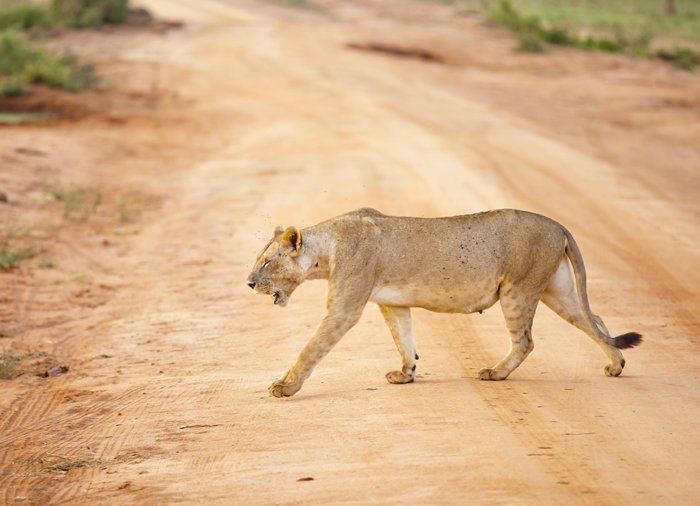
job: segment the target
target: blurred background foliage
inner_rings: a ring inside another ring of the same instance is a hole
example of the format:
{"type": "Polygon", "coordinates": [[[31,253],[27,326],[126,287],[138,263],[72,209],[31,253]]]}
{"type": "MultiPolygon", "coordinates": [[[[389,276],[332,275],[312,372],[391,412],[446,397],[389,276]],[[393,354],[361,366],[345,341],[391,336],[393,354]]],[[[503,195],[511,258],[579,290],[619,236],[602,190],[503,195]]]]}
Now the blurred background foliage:
{"type": "Polygon", "coordinates": [[[515,32],[519,39],[519,50],[533,52],[545,51],[548,45],[573,46],[588,50],[624,53],[633,56],[659,58],[668,61],[679,69],[694,70],[700,63],[700,0],[442,0],[446,3],[464,5],[488,17],[499,24],[515,32]]]}
{"type": "Polygon", "coordinates": [[[128,0],[54,0],[42,2],[36,2],[16,0],[0,0],[0,97],[9,97],[25,94],[28,84],[36,83],[75,92],[83,89],[95,80],[93,66],[81,64],[76,56],[70,53],[59,55],[45,49],[36,39],[37,34],[46,35],[47,31],[60,27],[83,28],[98,28],[105,24],[116,24],[124,21],[130,12],[128,0]]]}
{"type": "MultiPolygon", "coordinates": [[[[700,65],[700,0],[440,0],[448,3],[466,6],[515,33],[518,38],[518,50],[530,52],[545,52],[549,46],[571,46],[586,50],[621,53],[637,57],[657,58],[667,61],[677,68],[692,71],[700,65]]],[[[69,54],[57,55],[45,50],[35,39],[37,33],[46,33],[61,27],[84,29],[123,22],[130,14],[129,0],[0,0],[0,97],[20,95],[25,92],[27,84],[36,83],[78,92],[95,80],[92,67],[80,64],[77,58],[69,54]]]]}
{"type": "Polygon", "coordinates": [[[123,22],[129,13],[128,0],[52,0],[50,7],[51,16],[60,23],[77,28],[98,27],[104,24],[113,24],[123,22]]]}

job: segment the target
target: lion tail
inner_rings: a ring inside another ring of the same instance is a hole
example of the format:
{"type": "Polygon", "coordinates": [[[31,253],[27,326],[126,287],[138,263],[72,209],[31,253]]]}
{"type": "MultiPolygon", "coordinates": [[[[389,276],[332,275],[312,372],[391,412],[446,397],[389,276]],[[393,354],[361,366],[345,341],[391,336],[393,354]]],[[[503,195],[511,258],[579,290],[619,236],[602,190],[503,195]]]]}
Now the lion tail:
{"type": "Polygon", "coordinates": [[[578,297],[587,320],[594,335],[606,343],[616,348],[623,349],[635,347],[641,343],[642,339],[642,335],[635,332],[629,332],[618,336],[612,337],[597,324],[589,304],[586,285],[586,272],[582,256],[574,238],[568,230],[563,229],[566,237],[566,243],[565,252],[573,268],[575,278],[578,297]]]}

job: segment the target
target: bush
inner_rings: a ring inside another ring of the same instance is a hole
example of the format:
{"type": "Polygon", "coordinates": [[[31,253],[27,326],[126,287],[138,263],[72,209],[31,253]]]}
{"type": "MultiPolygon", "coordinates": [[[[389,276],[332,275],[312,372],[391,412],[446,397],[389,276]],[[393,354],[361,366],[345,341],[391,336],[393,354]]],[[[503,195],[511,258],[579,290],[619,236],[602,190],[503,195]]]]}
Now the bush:
{"type": "Polygon", "coordinates": [[[20,30],[26,30],[39,27],[49,27],[52,23],[50,12],[47,6],[41,5],[23,4],[0,11],[0,30],[10,28],[14,28],[20,30]]]}
{"type": "Polygon", "coordinates": [[[539,53],[544,51],[544,47],[541,42],[539,37],[535,33],[531,32],[521,32],[519,35],[519,44],[517,49],[522,52],[539,53]]]}
{"type": "Polygon", "coordinates": [[[0,379],[11,379],[15,372],[21,361],[21,357],[13,355],[7,353],[3,353],[0,357],[0,379]]]}
{"type": "MultiPolygon", "coordinates": [[[[622,35],[618,34],[617,41],[601,38],[588,37],[583,39],[571,34],[564,28],[556,26],[546,27],[537,15],[528,16],[523,14],[515,8],[509,0],[501,0],[497,8],[490,11],[491,18],[498,23],[516,32],[519,37],[519,50],[530,52],[540,52],[545,49],[543,43],[564,46],[573,46],[585,49],[609,52],[619,52],[634,44],[626,40],[622,35]]],[[[635,47],[643,45],[645,41],[634,41],[635,47]]]]}
{"type": "Polygon", "coordinates": [[[586,39],[579,42],[579,47],[590,50],[614,53],[615,52],[620,52],[622,48],[619,43],[608,39],[599,39],[588,36],[586,39]]]}
{"type": "Polygon", "coordinates": [[[29,82],[36,83],[41,83],[51,87],[64,89],[75,92],[85,88],[95,80],[94,75],[94,68],[90,65],[79,65],[74,55],[68,54],[59,58],[44,53],[44,57],[30,63],[24,69],[23,77],[29,82]]]}
{"type": "Polygon", "coordinates": [[[677,48],[670,52],[661,55],[662,58],[667,55],[667,58],[675,68],[682,70],[691,71],[695,70],[700,64],[700,53],[684,48],[677,48]]]}
{"type": "Polygon", "coordinates": [[[573,45],[575,42],[569,34],[564,29],[555,27],[550,29],[546,29],[540,28],[539,33],[540,38],[546,42],[553,45],[573,45]]]}
{"type": "Polygon", "coordinates": [[[18,266],[23,261],[32,257],[34,253],[32,248],[25,248],[17,250],[10,250],[3,247],[0,250],[0,270],[9,270],[18,266]]]}
{"type": "Polygon", "coordinates": [[[0,72],[11,77],[20,74],[23,70],[27,62],[32,61],[38,57],[38,53],[30,49],[23,39],[13,30],[5,30],[0,33],[0,72]]]}
{"type": "Polygon", "coordinates": [[[27,91],[21,80],[13,77],[9,78],[6,78],[0,82],[0,97],[10,97],[22,95],[27,91]]]}
{"type": "Polygon", "coordinates": [[[39,48],[33,48],[29,46],[25,39],[14,30],[0,31],[0,73],[6,76],[2,88],[4,95],[18,94],[23,83],[41,83],[53,87],[76,91],[84,88],[95,80],[92,66],[87,65],[80,65],[72,54],[59,57],[39,48]],[[6,93],[9,82],[10,93],[6,93]]]}
{"type": "Polygon", "coordinates": [[[113,24],[122,22],[129,13],[128,0],[52,0],[51,6],[51,10],[56,20],[66,25],[79,28],[98,27],[104,24],[113,24]]]}

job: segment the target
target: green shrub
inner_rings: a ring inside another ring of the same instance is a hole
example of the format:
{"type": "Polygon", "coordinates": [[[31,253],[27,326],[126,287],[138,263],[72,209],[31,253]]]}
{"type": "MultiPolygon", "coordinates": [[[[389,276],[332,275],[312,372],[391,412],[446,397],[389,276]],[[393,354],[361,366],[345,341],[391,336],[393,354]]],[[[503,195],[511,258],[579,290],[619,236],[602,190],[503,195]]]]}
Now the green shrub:
{"type": "Polygon", "coordinates": [[[9,29],[0,32],[0,73],[10,76],[16,76],[22,73],[26,64],[39,58],[39,52],[30,48],[24,39],[14,30],[9,29]]]}
{"type": "Polygon", "coordinates": [[[23,76],[28,82],[37,83],[41,83],[51,87],[64,89],[75,92],[85,88],[94,81],[94,68],[89,65],[78,65],[76,58],[69,54],[59,58],[47,55],[27,65],[24,70],[23,76]]]}
{"type": "Polygon", "coordinates": [[[550,44],[555,45],[573,45],[575,42],[569,34],[562,28],[555,27],[548,29],[540,28],[539,33],[540,38],[544,41],[550,44]]]}
{"type": "Polygon", "coordinates": [[[64,206],[64,210],[63,215],[65,219],[76,221],[83,221],[96,211],[102,200],[101,192],[98,187],[86,186],[78,186],[67,189],[57,186],[52,186],[46,189],[50,195],[57,201],[63,202],[64,206]]]}
{"type": "Polygon", "coordinates": [[[643,55],[648,50],[649,37],[643,34],[634,39],[630,39],[621,31],[616,32],[615,40],[607,38],[598,38],[590,36],[584,39],[579,38],[560,26],[552,26],[548,27],[543,24],[540,18],[534,15],[527,16],[518,11],[509,0],[500,0],[497,8],[490,11],[491,18],[498,23],[516,32],[519,38],[518,50],[530,52],[540,52],[544,50],[544,43],[554,45],[579,47],[583,49],[607,52],[620,52],[628,50],[634,54],[643,55]]]}
{"type": "Polygon", "coordinates": [[[16,250],[12,250],[6,247],[2,247],[0,250],[0,270],[9,270],[18,266],[20,262],[30,258],[34,255],[33,248],[24,248],[16,250]]]}
{"type": "Polygon", "coordinates": [[[21,357],[7,353],[0,354],[0,379],[11,379],[14,375],[15,371],[19,365],[21,361],[21,357]]]}
{"type": "MultiPolygon", "coordinates": [[[[39,48],[32,48],[21,35],[13,30],[0,31],[0,73],[6,76],[4,83],[10,83],[10,92],[19,90],[24,83],[40,83],[53,87],[65,89],[72,91],[79,91],[95,80],[93,67],[88,65],[80,65],[76,58],[69,54],[59,57],[39,48]]],[[[3,91],[7,85],[3,85],[3,91]]]]}
{"type": "Polygon", "coordinates": [[[16,6],[0,11],[0,30],[8,28],[13,28],[21,30],[26,30],[38,27],[47,27],[51,25],[52,21],[49,9],[44,5],[21,4],[16,6]]]}
{"type": "Polygon", "coordinates": [[[519,40],[518,51],[533,53],[538,53],[544,51],[544,47],[540,40],[539,36],[532,32],[523,32],[519,34],[519,40]]]}
{"type": "Polygon", "coordinates": [[[52,0],[51,5],[51,11],[55,19],[66,25],[79,28],[98,27],[104,24],[113,24],[122,22],[129,13],[128,0],[52,0]]]}
{"type": "Polygon", "coordinates": [[[498,23],[517,32],[536,32],[542,29],[539,19],[535,16],[524,16],[514,7],[509,0],[501,0],[496,8],[490,11],[491,18],[498,23]]]}
{"type": "Polygon", "coordinates": [[[0,97],[10,97],[22,95],[27,91],[24,85],[21,80],[14,77],[10,77],[0,81],[0,97]]]}
{"type": "Polygon", "coordinates": [[[669,53],[669,60],[674,67],[681,70],[692,71],[700,65],[700,53],[684,48],[677,48],[669,53]]]}

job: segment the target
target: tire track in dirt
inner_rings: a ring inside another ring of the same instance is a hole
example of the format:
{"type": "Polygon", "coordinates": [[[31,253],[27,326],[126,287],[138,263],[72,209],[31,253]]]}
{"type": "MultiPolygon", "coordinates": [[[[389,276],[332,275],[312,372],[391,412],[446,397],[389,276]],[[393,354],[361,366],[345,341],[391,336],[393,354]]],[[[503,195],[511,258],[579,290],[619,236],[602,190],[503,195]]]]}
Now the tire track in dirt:
{"type": "MultiPolygon", "coordinates": [[[[574,492],[578,498],[576,502],[582,504],[599,504],[603,498],[614,497],[613,490],[601,481],[600,471],[581,459],[582,453],[587,453],[588,443],[571,454],[572,458],[568,457],[566,436],[574,436],[570,433],[562,433],[560,427],[566,424],[557,410],[543,409],[552,399],[551,394],[546,397],[547,401],[540,400],[525,380],[512,378],[510,385],[503,385],[480,382],[477,386],[477,390],[483,402],[499,421],[513,433],[521,444],[526,456],[534,460],[551,476],[552,484],[574,492]],[[595,488],[591,487],[592,482],[596,484],[595,488]]],[[[474,368],[490,366],[494,359],[491,355],[485,352],[484,341],[475,330],[473,325],[465,327],[456,323],[450,330],[450,335],[460,335],[459,340],[452,338],[448,342],[460,359],[460,363],[465,371],[473,378],[474,368]],[[458,352],[465,349],[469,350],[470,356],[466,359],[458,352]]],[[[585,387],[582,393],[580,384],[576,395],[586,397],[589,389],[585,387]]],[[[612,502],[608,499],[605,503],[624,504],[624,500],[612,502]]],[[[507,341],[507,333],[501,330],[502,337],[503,341],[507,341]]],[[[592,430],[588,434],[594,434],[598,431],[592,430]]]]}

